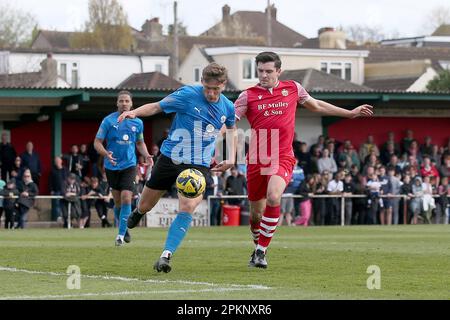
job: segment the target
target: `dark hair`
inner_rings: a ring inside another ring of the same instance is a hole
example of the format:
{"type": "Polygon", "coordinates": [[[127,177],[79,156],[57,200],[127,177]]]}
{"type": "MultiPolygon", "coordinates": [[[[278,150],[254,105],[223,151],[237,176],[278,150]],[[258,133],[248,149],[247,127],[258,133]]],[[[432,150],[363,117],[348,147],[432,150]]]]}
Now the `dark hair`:
{"type": "Polygon", "coordinates": [[[122,95],[128,95],[131,99],[133,98],[131,93],[129,91],[123,90],[119,92],[117,96],[118,97],[120,97],[122,95]]]}
{"type": "Polygon", "coordinates": [[[206,82],[207,82],[211,80],[215,80],[223,84],[226,80],[227,82],[228,74],[227,69],[224,67],[214,62],[212,63],[211,63],[203,69],[202,74],[202,80],[206,82]]]}
{"type": "Polygon", "coordinates": [[[276,53],[272,52],[262,52],[258,54],[255,59],[256,63],[256,65],[261,62],[261,63],[274,62],[275,66],[275,68],[280,69],[281,67],[281,62],[280,58],[276,53]]]}

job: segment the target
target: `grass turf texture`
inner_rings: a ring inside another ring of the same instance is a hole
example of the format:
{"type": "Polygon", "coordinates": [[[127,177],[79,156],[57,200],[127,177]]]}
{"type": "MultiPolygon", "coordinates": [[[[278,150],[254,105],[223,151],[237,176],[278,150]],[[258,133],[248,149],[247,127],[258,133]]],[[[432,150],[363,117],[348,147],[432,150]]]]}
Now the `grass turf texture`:
{"type": "Polygon", "coordinates": [[[420,225],[415,226],[372,226],[292,228],[282,227],[278,229],[267,255],[269,266],[266,270],[246,267],[252,248],[248,227],[227,227],[191,228],[184,242],[172,259],[172,272],[167,274],[155,272],[151,267],[160,254],[165,240],[167,229],[131,229],[132,242],[122,247],[114,247],[115,229],[60,230],[56,229],[0,230],[0,299],[40,298],[45,299],[209,299],[286,299],[450,299],[450,226],[440,225],[420,225]],[[68,277],[65,273],[69,265],[78,265],[82,273],[80,290],[68,290],[66,284],[68,277]],[[369,274],[366,269],[372,265],[380,266],[381,273],[381,290],[369,290],[366,285],[369,274]],[[123,278],[85,277],[88,275],[124,277],[123,278]],[[15,269],[42,272],[29,273],[15,269]]]}

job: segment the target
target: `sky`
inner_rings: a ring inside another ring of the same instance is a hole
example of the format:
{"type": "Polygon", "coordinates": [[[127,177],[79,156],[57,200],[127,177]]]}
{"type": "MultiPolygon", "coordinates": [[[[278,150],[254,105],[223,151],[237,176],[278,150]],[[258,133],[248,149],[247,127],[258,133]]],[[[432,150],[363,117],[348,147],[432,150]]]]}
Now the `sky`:
{"type": "MultiPolygon", "coordinates": [[[[336,27],[344,27],[357,24],[380,28],[385,35],[392,35],[404,37],[427,35],[431,30],[426,28],[427,17],[434,8],[442,7],[450,8],[450,0],[339,0],[270,0],[277,8],[277,20],[309,38],[317,36],[318,29],[325,26],[336,27]]],[[[88,0],[72,0],[68,1],[54,0],[16,0],[12,2],[4,0],[0,0],[0,4],[6,2],[34,15],[37,19],[41,29],[46,29],[62,31],[72,31],[81,30],[88,17],[88,0]]],[[[263,11],[267,7],[268,0],[178,0],[178,10],[179,18],[187,28],[189,35],[197,35],[208,29],[221,20],[223,5],[228,4],[231,8],[231,14],[238,10],[263,11]]],[[[139,30],[146,19],[159,17],[161,23],[165,26],[173,22],[173,0],[119,0],[127,14],[130,25],[139,30]]]]}

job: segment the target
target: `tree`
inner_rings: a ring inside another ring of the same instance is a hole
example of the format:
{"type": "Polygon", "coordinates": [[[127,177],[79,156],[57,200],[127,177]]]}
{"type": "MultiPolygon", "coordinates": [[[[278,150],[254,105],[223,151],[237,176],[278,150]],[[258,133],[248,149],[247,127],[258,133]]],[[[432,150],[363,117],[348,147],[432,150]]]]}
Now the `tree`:
{"type": "Polygon", "coordinates": [[[441,72],[434,78],[428,83],[426,88],[430,91],[450,91],[450,70],[448,69],[441,72]]]}
{"type": "Polygon", "coordinates": [[[86,23],[84,32],[74,34],[70,41],[72,48],[91,48],[107,50],[121,50],[130,51],[134,44],[134,40],[127,20],[127,16],[122,7],[117,0],[89,0],[89,19],[86,23]]]}
{"type": "MultiPolygon", "coordinates": [[[[187,26],[186,26],[181,22],[179,22],[178,25],[178,35],[183,36],[187,36],[188,34],[187,30],[187,26]]],[[[168,35],[171,36],[174,34],[174,24],[170,24],[168,27],[168,35]]]]}
{"type": "Polygon", "coordinates": [[[428,14],[425,19],[425,21],[423,27],[424,31],[426,34],[430,34],[443,24],[450,24],[450,7],[442,6],[437,6],[432,9],[428,14]]]}
{"type": "Polygon", "coordinates": [[[0,47],[12,47],[29,46],[32,39],[32,33],[33,29],[37,24],[36,18],[32,14],[11,7],[7,4],[0,4],[0,47]]]}
{"type": "Polygon", "coordinates": [[[351,25],[344,28],[344,31],[347,35],[349,40],[356,42],[356,44],[360,45],[370,43],[374,43],[378,42],[386,38],[381,26],[372,26],[357,24],[351,25]]]}

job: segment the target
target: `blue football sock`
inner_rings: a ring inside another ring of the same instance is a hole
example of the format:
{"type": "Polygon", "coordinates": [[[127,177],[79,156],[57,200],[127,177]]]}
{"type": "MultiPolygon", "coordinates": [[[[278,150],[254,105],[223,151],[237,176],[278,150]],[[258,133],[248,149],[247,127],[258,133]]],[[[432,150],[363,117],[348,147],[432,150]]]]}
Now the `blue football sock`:
{"type": "Polygon", "coordinates": [[[127,230],[127,220],[131,213],[131,204],[122,204],[120,212],[119,229],[119,234],[120,236],[124,236],[127,230]]]}
{"type": "Polygon", "coordinates": [[[172,223],[169,229],[164,251],[169,251],[173,254],[181,243],[189,228],[192,221],[192,215],[186,212],[180,212],[172,223]]]}
{"type": "Polygon", "coordinates": [[[121,211],[120,207],[118,207],[114,206],[114,218],[115,226],[117,227],[119,226],[120,216],[120,209],[121,211]]]}

